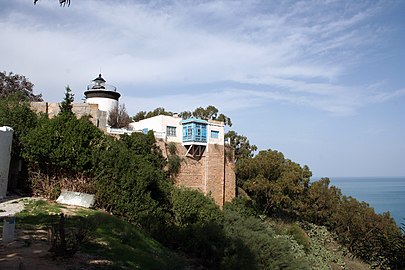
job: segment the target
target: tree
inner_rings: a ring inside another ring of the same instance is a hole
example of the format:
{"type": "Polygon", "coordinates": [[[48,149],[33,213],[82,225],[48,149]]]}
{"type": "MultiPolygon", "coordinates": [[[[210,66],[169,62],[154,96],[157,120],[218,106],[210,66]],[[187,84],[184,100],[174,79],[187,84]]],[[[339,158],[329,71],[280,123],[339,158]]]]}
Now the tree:
{"type": "Polygon", "coordinates": [[[270,150],[265,151],[261,151],[253,158],[247,159],[243,159],[236,164],[236,174],[239,186],[243,187],[254,201],[256,208],[263,213],[272,216],[290,217],[294,218],[300,215],[300,210],[302,207],[302,198],[309,184],[309,180],[312,174],[307,166],[302,167],[298,164],[288,159],[285,159],[281,152],[270,150]]]}
{"type": "Polygon", "coordinates": [[[169,181],[166,181],[164,170],[164,159],[155,143],[153,132],[147,134],[137,133],[122,136],[119,140],[114,140],[108,148],[100,152],[97,158],[98,162],[95,166],[96,176],[97,202],[99,206],[103,207],[114,214],[125,218],[129,221],[141,224],[146,229],[150,231],[154,227],[162,223],[165,217],[164,206],[167,201],[167,197],[169,181]]]}
{"type": "MultiPolygon", "coordinates": [[[[205,108],[201,107],[196,108],[193,112],[188,111],[184,111],[178,114],[179,117],[186,119],[193,117],[205,120],[217,120],[225,123],[225,125],[232,126],[232,122],[230,118],[223,114],[218,114],[219,110],[214,106],[210,105],[205,108]]],[[[133,118],[134,121],[138,121],[156,116],[161,115],[165,115],[172,116],[176,113],[167,111],[162,107],[158,107],[152,111],[147,112],[143,111],[138,112],[133,118]]]]}
{"type": "Polygon", "coordinates": [[[139,112],[134,116],[132,118],[133,121],[137,122],[146,118],[146,116],[147,112],[145,111],[141,111],[139,112]]]}
{"type": "Polygon", "coordinates": [[[210,105],[205,108],[201,107],[196,108],[193,112],[187,111],[182,112],[178,115],[184,119],[186,119],[192,117],[193,117],[205,120],[216,120],[224,122],[225,125],[232,126],[232,122],[230,118],[221,113],[221,114],[218,115],[219,110],[214,106],[210,105]]]}
{"type": "Polygon", "coordinates": [[[73,106],[74,99],[74,95],[71,91],[70,87],[68,86],[66,86],[65,96],[63,101],[61,102],[59,106],[60,110],[60,113],[63,114],[73,115],[74,114],[72,110],[73,106]]]}
{"type": "Polygon", "coordinates": [[[118,105],[114,106],[109,112],[108,120],[108,124],[113,128],[124,128],[128,127],[131,122],[131,119],[128,114],[125,107],[125,104],[123,104],[119,106],[118,105]]]}
{"type": "Polygon", "coordinates": [[[21,142],[21,138],[37,125],[37,115],[30,109],[30,105],[26,96],[24,96],[22,92],[14,92],[9,94],[0,100],[0,126],[8,126],[12,127],[14,131],[13,136],[12,156],[15,158],[20,158],[21,151],[22,147],[21,142]]]}
{"type": "Polygon", "coordinates": [[[170,116],[174,115],[174,113],[169,111],[166,111],[165,108],[161,107],[159,107],[151,111],[147,112],[145,111],[141,111],[136,114],[132,119],[137,122],[138,121],[156,116],[161,115],[166,115],[170,116]]]}
{"type": "Polygon", "coordinates": [[[305,195],[304,200],[305,202],[301,211],[303,219],[312,223],[319,225],[324,225],[329,227],[329,228],[333,227],[333,219],[337,212],[342,198],[341,190],[334,186],[329,186],[330,182],[329,178],[323,178],[319,180],[311,183],[305,195]]]}
{"type": "Polygon", "coordinates": [[[27,160],[31,172],[42,172],[49,176],[62,177],[66,176],[73,177],[79,174],[90,174],[94,167],[94,158],[95,152],[99,147],[103,147],[104,134],[85,117],[78,119],[73,115],[68,113],[61,113],[49,120],[45,115],[39,119],[37,126],[31,130],[23,137],[22,142],[24,147],[23,157],[27,160]]]}
{"type": "Polygon", "coordinates": [[[4,98],[10,94],[15,93],[20,93],[22,98],[26,98],[30,101],[42,101],[42,96],[33,94],[33,88],[34,84],[29,81],[22,75],[14,74],[11,72],[7,74],[4,70],[3,72],[0,72],[0,99],[4,98]]]}
{"type": "Polygon", "coordinates": [[[245,158],[249,158],[253,157],[254,153],[257,149],[257,145],[251,145],[247,137],[242,135],[240,135],[234,131],[230,131],[225,134],[225,138],[229,139],[230,145],[231,147],[234,151],[234,158],[235,162],[236,162],[241,159],[245,158]]]}

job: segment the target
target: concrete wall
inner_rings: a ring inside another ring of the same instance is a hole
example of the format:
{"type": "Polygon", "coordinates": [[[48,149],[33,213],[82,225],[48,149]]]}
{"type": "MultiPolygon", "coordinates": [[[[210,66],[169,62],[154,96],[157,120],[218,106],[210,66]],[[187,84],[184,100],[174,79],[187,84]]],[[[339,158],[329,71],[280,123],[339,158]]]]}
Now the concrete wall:
{"type": "Polygon", "coordinates": [[[0,199],[5,197],[7,192],[7,188],[9,171],[11,155],[12,138],[13,134],[13,129],[9,127],[5,126],[1,127],[0,128],[0,199]]]}
{"type": "Polygon", "coordinates": [[[157,139],[162,139],[173,142],[181,142],[182,138],[182,133],[180,121],[183,119],[173,116],[160,115],[157,116],[141,120],[140,121],[131,123],[130,126],[133,130],[140,131],[144,129],[153,130],[157,139]],[[176,127],[176,136],[167,136],[166,130],[167,126],[176,127]]]}

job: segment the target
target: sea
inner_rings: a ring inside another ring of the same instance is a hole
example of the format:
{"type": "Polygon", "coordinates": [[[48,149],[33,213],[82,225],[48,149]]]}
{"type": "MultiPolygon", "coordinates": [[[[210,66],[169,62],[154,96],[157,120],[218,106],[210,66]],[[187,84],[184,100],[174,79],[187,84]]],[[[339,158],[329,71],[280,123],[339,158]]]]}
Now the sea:
{"type": "Polygon", "coordinates": [[[381,213],[389,211],[391,215],[399,226],[405,227],[404,222],[405,224],[405,177],[330,177],[331,184],[341,189],[343,195],[351,196],[357,199],[357,200],[367,202],[377,213],[381,213]]]}

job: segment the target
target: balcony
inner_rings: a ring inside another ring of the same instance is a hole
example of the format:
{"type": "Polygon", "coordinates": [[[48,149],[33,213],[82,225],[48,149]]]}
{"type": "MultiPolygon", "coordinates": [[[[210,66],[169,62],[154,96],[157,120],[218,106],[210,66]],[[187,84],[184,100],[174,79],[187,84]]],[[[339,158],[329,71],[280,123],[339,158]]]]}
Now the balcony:
{"type": "Polygon", "coordinates": [[[207,122],[203,120],[191,118],[192,119],[183,120],[182,123],[182,131],[183,129],[182,140],[183,144],[195,144],[193,143],[202,144],[206,144],[207,142],[207,122]]]}

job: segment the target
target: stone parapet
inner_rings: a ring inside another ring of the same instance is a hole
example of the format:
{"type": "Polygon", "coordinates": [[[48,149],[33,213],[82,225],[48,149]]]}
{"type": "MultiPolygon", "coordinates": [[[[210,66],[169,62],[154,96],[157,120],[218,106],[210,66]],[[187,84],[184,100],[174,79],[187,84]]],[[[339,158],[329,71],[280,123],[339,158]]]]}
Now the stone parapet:
{"type": "MultiPolygon", "coordinates": [[[[104,131],[106,130],[107,122],[107,112],[103,111],[100,111],[97,104],[81,103],[74,103],[72,109],[78,119],[84,116],[90,116],[90,121],[97,127],[104,131]]],[[[52,118],[57,115],[60,111],[60,106],[59,108],[60,103],[38,102],[30,102],[30,106],[32,110],[38,113],[43,113],[48,114],[49,117],[52,118]]]]}

